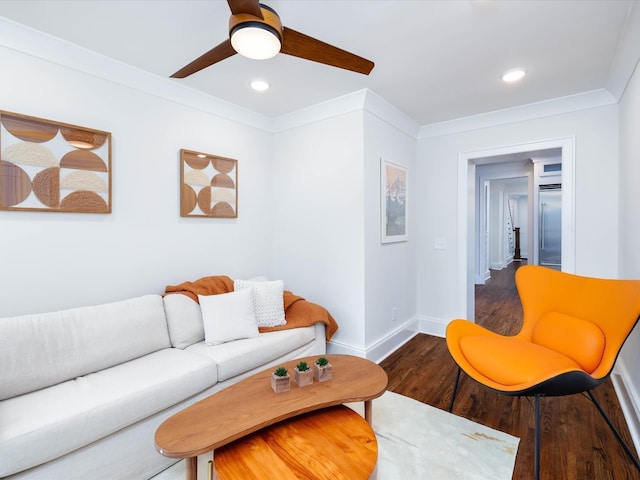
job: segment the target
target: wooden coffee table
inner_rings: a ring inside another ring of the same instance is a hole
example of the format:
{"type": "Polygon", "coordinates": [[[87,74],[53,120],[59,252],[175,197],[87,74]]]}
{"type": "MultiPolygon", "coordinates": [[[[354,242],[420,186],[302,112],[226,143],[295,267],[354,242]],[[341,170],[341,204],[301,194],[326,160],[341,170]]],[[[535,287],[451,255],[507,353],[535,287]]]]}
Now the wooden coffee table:
{"type": "MultiPolygon", "coordinates": [[[[197,456],[216,449],[265,427],[295,416],[323,408],[351,402],[365,401],[365,418],[371,424],[372,410],[371,401],[384,393],[388,380],[386,373],[380,366],[363,358],[346,355],[326,355],[333,367],[333,379],[325,382],[315,382],[311,385],[300,388],[292,380],[291,391],[277,394],[273,392],[270,381],[273,367],[240,381],[188,407],[165,420],[157,429],[155,435],[155,445],[158,452],[169,457],[187,459],[187,480],[197,480],[197,456]]],[[[313,356],[282,363],[292,375],[295,365],[301,360],[313,365],[318,356],[313,356]]]]}
{"type": "Polygon", "coordinates": [[[302,478],[317,480],[368,480],[376,467],[378,452],[377,439],[371,426],[355,411],[343,405],[338,405],[300,415],[274,424],[224,446],[216,450],[214,460],[218,480],[298,480],[302,478]]]}

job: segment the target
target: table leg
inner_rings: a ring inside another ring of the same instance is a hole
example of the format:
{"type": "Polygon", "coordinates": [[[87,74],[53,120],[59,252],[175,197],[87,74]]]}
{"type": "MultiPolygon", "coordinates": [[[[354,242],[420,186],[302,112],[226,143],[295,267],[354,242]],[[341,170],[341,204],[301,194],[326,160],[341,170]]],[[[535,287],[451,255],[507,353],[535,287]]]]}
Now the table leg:
{"type": "Polygon", "coordinates": [[[192,457],[186,458],[186,479],[189,480],[197,480],[197,455],[196,457],[192,457]]]}
{"type": "Polygon", "coordinates": [[[364,412],[365,420],[370,424],[368,425],[372,426],[372,400],[366,400],[364,403],[364,412]]]}
{"type": "Polygon", "coordinates": [[[208,469],[208,480],[217,480],[217,476],[215,472],[214,463],[213,465],[213,460],[209,460],[208,463],[207,467],[208,469]]]}

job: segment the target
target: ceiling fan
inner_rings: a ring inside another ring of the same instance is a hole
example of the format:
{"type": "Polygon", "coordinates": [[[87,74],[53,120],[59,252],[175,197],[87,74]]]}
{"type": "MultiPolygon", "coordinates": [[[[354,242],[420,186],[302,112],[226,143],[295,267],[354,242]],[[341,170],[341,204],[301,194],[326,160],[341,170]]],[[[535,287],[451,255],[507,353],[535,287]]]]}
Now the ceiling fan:
{"type": "Polygon", "coordinates": [[[256,0],[227,0],[231,13],[229,24],[229,38],[173,74],[170,78],[184,78],[238,53],[249,58],[260,59],[271,58],[278,53],[282,53],[348,70],[368,75],[374,67],[374,63],[366,59],[291,29],[283,26],[276,11],[256,0]]]}

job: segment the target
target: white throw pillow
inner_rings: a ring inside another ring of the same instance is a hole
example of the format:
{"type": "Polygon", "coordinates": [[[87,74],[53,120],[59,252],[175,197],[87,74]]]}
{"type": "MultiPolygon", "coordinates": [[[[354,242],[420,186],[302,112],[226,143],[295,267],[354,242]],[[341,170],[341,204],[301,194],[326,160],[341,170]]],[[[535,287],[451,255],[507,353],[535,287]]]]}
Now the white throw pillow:
{"type": "Polygon", "coordinates": [[[283,298],[284,284],[283,280],[269,281],[239,280],[234,280],[234,291],[240,291],[244,289],[253,288],[253,297],[257,323],[259,327],[271,327],[284,325],[286,324],[283,298]]]}
{"type": "Polygon", "coordinates": [[[202,316],[201,309],[197,302],[185,295],[181,294],[170,294],[163,297],[164,306],[170,338],[173,347],[183,349],[204,339],[203,321],[202,316]]]}
{"type": "Polygon", "coordinates": [[[247,338],[253,338],[259,335],[253,300],[253,289],[242,290],[242,291],[206,296],[198,295],[203,318],[205,339],[205,343],[209,345],[216,345],[230,341],[247,338]]]}

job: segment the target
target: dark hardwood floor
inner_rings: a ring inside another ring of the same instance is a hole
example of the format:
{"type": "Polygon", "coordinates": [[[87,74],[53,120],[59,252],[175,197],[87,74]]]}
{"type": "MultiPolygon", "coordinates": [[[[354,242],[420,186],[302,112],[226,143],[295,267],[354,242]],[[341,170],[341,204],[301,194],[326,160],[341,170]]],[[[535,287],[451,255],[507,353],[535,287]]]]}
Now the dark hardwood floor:
{"type": "MultiPolygon", "coordinates": [[[[542,420],[540,477],[544,480],[615,480],[640,479],[638,472],[590,400],[582,395],[563,397],[549,397],[541,399],[541,416],[542,420]]],[[[448,408],[457,367],[449,355],[444,339],[423,334],[419,334],[383,361],[381,365],[389,375],[389,390],[407,396],[444,410],[448,408]]],[[[534,429],[534,412],[532,403],[527,399],[496,394],[462,374],[452,413],[520,438],[513,480],[533,479],[534,429]]],[[[476,286],[476,322],[501,334],[512,335],[519,331],[522,320],[522,311],[512,275],[521,263],[515,262],[505,269],[492,272],[492,279],[483,286],[476,286]]],[[[609,381],[592,391],[632,449],[631,438],[611,382],[609,381]]]]}

